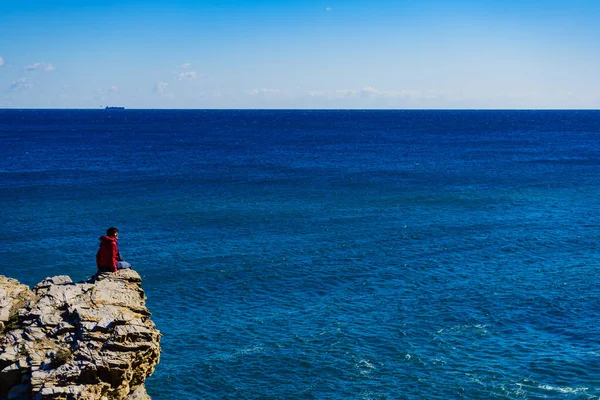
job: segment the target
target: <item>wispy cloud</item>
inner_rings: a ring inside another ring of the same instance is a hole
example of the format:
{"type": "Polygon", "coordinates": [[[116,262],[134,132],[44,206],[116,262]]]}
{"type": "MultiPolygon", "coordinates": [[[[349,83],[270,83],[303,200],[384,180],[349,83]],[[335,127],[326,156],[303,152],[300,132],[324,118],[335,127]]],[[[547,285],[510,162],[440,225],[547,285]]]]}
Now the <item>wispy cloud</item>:
{"type": "Polygon", "coordinates": [[[282,90],[278,89],[272,89],[264,88],[262,89],[254,89],[245,91],[246,94],[254,96],[261,95],[267,95],[280,94],[282,90]]]}
{"type": "Polygon", "coordinates": [[[332,8],[331,7],[327,7],[324,9],[328,12],[332,11],[332,8]]]}
{"type": "Polygon", "coordinates": [[[3,67],[4,65],[4,61],[3,57],[0,56],[0,67],[3,67]]]}
{"type": "Polygon", "coordinates": [[[26,71],[30,71],[35,70],[40,68],[42,64],[40,63],[36,63],[25,66],[24,69],[26,71]]]}
{"type": "Polygon", "coordinates": [[[108,91],[114,93],[118,93],[119,91],[119,87],[117,86],[110,86],[112,87],[108,89],[108,91]]]}
{"type": "Polygon", "coordinates": [[[361,89],[348,89],[326,90],[314,90],[308,91],[308,95],[312,97],[317,97],[333,99],[354,98],[358,99],[359,98],[365,99],[370,98],[386,98],[390,99],[395,98],[399,98],[416,100],[431,99],[448,93],[437,92],[430,90],[423,91],[421,90],[380,90],[369,86],[361,89]]]}
{"type": "Polygon", "coordinates": [[[362,89],[361,89],[360,93],[361,97],[389,97],[387,98],[394,97],[422,97],[423,95],[422,91],[416,90],[407,90],[393,91],[379,90],[372,87],[367,87],[362,89]]]}
{"type": "MultiPolygon", "coordinates": [[[[198,79],[198,74],[194,71],[190,71],[188,72],[184,72],[176,73],[175,75],[175,79],[178,80],[183,80],[187,79],[196,80],[198,79]]],[[[202,74],[199,75],[202,76],[202,74]]]]}
{"type": "Polygon", "coordinates": [[[308,91],[308,95],[312,97],[322,97],[336,99],[351,97],[357,97],[360,91],[353,89],[338,89],[336,90],[312,90],[308,91]]]}
{"type": "Polygon", "coordinates": [[[158,82],[154,84],[154,86],[153,91],[158,94],[162,96],[164,96],[166,95],[165,91],[166,87],[167,89],[168,83],[163,81],[158,81],[158,82]]]}
{"type": "Polygon", "coordinates": [[[33,86],[29,78],[20,78],[14,81],[13,81],[11,85],[7,91],[11,92],[23,90],[27,89],[33,86]]]}
{"type": "Polygon", "coordinates": [[[191,67],[192,65],[192,63],[188,62],[181,64],[179,68],[183,69],[187,69],[191,67]]]}
{"type": "Polygon", "coordinates": [[[25,66],[24,69],[26,71],[31,71],[41,69],[46,71],[50,71],[55,70],[55,68],[52,64],[44,62],[37,62],[39,63],[35,63],[25,66]]]}

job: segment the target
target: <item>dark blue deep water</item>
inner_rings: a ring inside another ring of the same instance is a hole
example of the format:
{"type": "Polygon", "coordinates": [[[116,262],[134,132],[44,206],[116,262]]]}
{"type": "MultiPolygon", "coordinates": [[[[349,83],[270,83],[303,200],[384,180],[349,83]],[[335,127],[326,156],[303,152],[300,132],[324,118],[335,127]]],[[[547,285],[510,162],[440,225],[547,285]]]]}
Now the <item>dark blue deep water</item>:
{"type": "Polygon", "coordinates": [[[121,253],[141,274],[153,319],[163,333],[161,361],[146,387],[153,399],[600,399],[600,258],[598,251],[600,216],[600,111],[298,111],[0,110],[0,272],[33,286],[47,276],[66,274],[80,281],[94,273],[97,238],[110,226],[119,227],[121,253]]]}

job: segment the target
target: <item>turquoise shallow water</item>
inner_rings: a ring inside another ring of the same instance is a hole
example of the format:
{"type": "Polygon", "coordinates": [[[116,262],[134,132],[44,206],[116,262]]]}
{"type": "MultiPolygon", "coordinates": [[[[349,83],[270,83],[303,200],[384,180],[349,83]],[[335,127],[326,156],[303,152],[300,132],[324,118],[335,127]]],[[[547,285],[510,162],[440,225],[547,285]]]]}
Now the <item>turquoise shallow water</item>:
{"type": "Polygon", "coordinates": [[[100,111],[0,110],[0,137],[4,148],[0,166],[0,272],[32,286],[49,275],[67,274],[80,281],[93,274],[97,239],[109,225],[119,227],[122,254],[141,273],[153,319],[164,334],[162,360],[146,386],[154,399],[431,398],[449,399],[600,398],[600,371],[598,226],[600,181],[600,111],[100,111]]]}

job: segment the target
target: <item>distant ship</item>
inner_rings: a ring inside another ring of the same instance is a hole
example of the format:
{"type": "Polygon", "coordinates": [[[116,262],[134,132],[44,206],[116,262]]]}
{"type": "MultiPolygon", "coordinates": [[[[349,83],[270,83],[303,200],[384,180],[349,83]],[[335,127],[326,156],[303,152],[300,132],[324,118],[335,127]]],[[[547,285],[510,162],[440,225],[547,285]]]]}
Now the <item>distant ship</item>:
{"type": "Polygon", "coordinates": [[[106,105],[105,110],[123,110],[126,108],[124,107],[108,106],[107,107],[106,105]]]}

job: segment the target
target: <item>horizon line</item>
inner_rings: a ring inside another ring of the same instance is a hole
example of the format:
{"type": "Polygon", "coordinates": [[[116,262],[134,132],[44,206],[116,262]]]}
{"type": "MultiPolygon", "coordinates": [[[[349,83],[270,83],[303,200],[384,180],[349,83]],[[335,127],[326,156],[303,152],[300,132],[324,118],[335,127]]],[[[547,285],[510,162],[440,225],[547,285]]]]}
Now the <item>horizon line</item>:
{"type": "Polygon", "coordinates": [[[139,111],[600,111],[600,108],[366,108],[362,109],[358,108],[132,108],[112,109],[84,107],[80,108],[75,107],[63,108],[24,107],[23,107],[0,107],[0,111],[15,110],[54,110],[58,111],[73,110],[99,111],[108,112],[139,111]]]}

